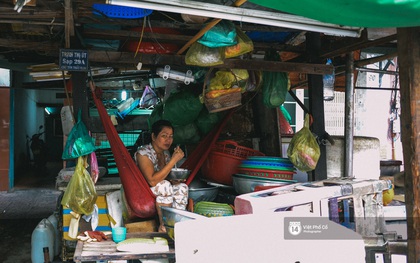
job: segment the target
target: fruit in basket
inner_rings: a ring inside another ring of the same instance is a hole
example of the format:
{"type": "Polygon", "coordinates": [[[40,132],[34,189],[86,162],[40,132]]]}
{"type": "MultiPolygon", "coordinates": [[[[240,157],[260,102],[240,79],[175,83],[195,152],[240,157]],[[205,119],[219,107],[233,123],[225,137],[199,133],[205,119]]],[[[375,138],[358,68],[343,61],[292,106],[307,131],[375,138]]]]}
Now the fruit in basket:
{"type": "Polygon", "coordinates": [[[229,94],[237,92],[241,92],[241,88],[237,87],[234,88],[218,90],[213,90],[206,93],[206,98],[216,98],[222,95],[229,94]]]}

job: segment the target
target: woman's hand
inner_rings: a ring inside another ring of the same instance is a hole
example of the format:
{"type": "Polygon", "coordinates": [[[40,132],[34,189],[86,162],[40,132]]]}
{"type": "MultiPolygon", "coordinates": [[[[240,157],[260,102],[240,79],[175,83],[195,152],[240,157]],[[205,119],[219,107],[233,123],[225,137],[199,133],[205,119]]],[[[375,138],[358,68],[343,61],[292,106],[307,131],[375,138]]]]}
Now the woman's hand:
{"type": "Polygon", "coordinates": [[[177,163],[179,161],[184,157],[184,153],[182,149],[178,146],[177,147],[176,146],[172,155],[172,159],[177,163]]]}

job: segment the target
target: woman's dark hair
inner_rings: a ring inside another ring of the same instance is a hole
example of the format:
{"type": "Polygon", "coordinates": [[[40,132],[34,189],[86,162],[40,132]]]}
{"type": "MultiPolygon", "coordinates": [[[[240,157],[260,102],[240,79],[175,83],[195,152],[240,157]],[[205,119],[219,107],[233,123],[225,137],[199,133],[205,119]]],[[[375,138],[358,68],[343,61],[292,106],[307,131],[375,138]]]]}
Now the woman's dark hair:
{"type": "Polygon", "coordinates": [[[170,121],[166,120],[159,120],[154,123],[153,123],[151,131],[153,135],[154,134],[156,136],[161,132],[164,127],[170,127],[174,132],[174,127],[172,125],[170,121]]]}

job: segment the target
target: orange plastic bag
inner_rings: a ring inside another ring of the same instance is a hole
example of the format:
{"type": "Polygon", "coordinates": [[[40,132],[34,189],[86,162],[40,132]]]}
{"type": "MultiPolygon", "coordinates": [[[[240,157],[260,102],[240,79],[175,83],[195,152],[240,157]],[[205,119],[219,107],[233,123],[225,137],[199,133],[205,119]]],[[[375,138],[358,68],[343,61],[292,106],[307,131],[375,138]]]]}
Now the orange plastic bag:
{"type": "Polygon", "coordinates": [[[228,58],[236,57],[253,51],[254,50],[254,46],[252,40],[243,32],[238,28],[236,29],[237,35],[237,44],[232,46],[229,46],[225,48],[225,57],[228,58]]]}

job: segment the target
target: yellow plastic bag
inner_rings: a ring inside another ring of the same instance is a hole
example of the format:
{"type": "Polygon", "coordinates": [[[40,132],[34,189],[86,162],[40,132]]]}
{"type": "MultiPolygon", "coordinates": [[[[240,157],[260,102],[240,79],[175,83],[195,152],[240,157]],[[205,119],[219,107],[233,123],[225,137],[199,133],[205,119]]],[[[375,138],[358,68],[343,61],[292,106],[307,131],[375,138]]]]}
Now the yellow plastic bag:
{"type": "Polygon", "coordinates": [[[220,90],[224,90],[229,89],[236,85],[241,87],[246,85],[245,84],[249,77],[248,71],[243,69],[233,69],[229,70],[220,70],[216,72],[214,77],[210,80],[209,87],[208,86],[209,91],[220,90]]]}
{"type": "Polygon", "coordinates": [[[309,128],[309,114],[306,114],[304,127],[294,135],[289,145],[287,152],[287,156],[297,169],[306,172],[311,171],[315,169],[320,156],[320,149],[315,137],[312,133],[309,128]]]}
{"type": "Polygon", "coordinates": [[[78,157],[78,161],[73,175],[69,182],[62,199],[61,204],[66,207],[70,208],[70,209],[78,214],[82,214],[89,215],[94,211],[94,206],[96,202],[97,196],[95,186],[91,177],[89,173],[86,169],[87,163],[87,156],[78,157]]]}
{"type": "Polygon", "coordinates": [[[254,46],[252,40],[243,32],[238,28],[236,29],[237,35],[237,44],[232,46],[229,46],[225,48],[225,57],[228,58],[236,57],[253,51],[254,50],[254,46]]]}

